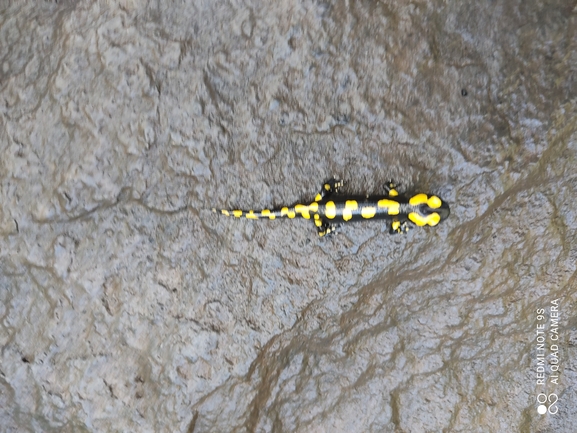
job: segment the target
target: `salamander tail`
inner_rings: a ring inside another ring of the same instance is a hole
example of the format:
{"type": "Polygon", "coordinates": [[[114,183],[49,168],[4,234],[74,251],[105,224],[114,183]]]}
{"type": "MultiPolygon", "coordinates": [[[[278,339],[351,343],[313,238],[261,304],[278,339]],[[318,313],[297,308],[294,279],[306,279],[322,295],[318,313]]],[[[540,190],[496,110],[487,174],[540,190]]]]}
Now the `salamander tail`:
{"type": "Polygon", "coordinates": [[[213,208],[212,210],[214,213],[221,214],[226,216],[238,218],[257,219],[261,218],[274,219],[281,216],[279,211],[272,211],[267,209],[259,211],[249,210],[250,211],[242,210],[233,210],[219,209],[213,208]]]}

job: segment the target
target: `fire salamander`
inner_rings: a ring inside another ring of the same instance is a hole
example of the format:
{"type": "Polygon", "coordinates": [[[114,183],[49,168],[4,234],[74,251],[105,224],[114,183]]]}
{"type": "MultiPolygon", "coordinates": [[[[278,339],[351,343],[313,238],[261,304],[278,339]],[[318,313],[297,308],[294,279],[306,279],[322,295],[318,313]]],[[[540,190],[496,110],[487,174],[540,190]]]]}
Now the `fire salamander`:
{"type": "Polygon", "coordinates": [[[256,219],[265,218],[272,220],[279,218],[293,218],[300,217],[313,220],[318,231],[319,237],[335,233],[336,223],[343,223],[367,220],[384,220],[390,222],[390,234],[407,232],[412,225],[421,226],[435,226],[450,215],[450,210],[448,204],[435,195],[429,195],[422,193],[411,195],[400,195],[392,181],[385,184],[386,196],[352,196],[338,195],[339,190],[343,185],[343,181],[332,179],[324,184],[320,192],[310,204],[300,204],[275,210],[264,209],[260,211],[228,210],[211,209],[217,213],[238,218],[256,219]]]}

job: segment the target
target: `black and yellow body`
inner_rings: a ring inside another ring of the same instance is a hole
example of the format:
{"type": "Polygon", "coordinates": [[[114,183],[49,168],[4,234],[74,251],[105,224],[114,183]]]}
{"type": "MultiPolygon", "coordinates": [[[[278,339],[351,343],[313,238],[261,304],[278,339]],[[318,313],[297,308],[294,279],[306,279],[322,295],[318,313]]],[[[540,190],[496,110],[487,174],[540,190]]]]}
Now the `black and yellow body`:
{"type": "Polygon", "coordinates": [[[336,194],[343,183],[334,179],[324,184],[322,189],[312,202],[273,210],[264,209],[259,211],[229,210],[212,210],[226,215],[239,218],[256,219],[264,218],[273,220],[279,218],[301,218],[313,220],[320,236],[324,236],[335,232],[335,226],[344,223],[369,220],[384,220],[390,223],[390,233],[400,233],[408,231],[411,225],[422,226],[435,226],[450,215],[450,210],[448,204],[436,196],[422,193],[407,195],[399,195],[393,183],[389,182],[385,187],[387,194],[380,196],[350,196],[336,194]]]}

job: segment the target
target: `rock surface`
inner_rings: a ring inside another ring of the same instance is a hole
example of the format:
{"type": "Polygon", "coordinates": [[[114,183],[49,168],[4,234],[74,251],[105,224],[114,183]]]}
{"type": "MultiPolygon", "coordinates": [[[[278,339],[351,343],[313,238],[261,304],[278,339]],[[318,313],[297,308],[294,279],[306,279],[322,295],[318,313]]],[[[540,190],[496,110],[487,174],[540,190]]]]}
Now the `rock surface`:
{"type": "Polygon", "coordinates": [[[0,425],[5,432],[143,431],[236,432],[572,432],[577,421],[577,206],[577,10],[575,1],[354,2],[270,1],[226,2],[122,2],[11,2],[0,15],[0,425]],[[389,177],[408,188],[436,192],[452,205],[451,219],[436,228],[390,238],[386,227],[373,222],[343,227],[339,236],[319,240],[310,221],[249,221],[220,218],[206,210],[215,207],[259,208],[283,205],[314,197],[323,180],[333,175],[346,179],[349,192],[376,192],[389,177]],[[538,399],[555,394],[559,401],[543,406],[556,414],[539,415],[538,399]],[[539,385],[538,361],[544,356],[546,385],[539,385]],[[558,298],[559,328],[554,325],[558,298]]]}

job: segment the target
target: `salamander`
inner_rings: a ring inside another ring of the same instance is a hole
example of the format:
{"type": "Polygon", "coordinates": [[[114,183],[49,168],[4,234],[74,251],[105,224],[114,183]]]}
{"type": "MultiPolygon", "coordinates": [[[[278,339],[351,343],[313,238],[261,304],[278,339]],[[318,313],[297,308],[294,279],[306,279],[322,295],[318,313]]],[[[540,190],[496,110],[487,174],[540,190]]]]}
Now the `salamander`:
{"type": "Polygon", "coordinates": [[[296,204],[292,206],[285,206],[275,210],[266,209],[255,211],[216,209],[212,208],[213,212],[237,218],[258,219],[264,218],[272,220],[279,218],[294,218],[298,217],[313,220],[320,237],[335,233],[337,224],[367,220],[384,220],[390,223],[390,234],[405,233],[413,226],[435,226],[448,217],[450,213],[449,205],[437,196],[422,193],[410,194],[399,194],[395,185],[391,180],[384,185],[386,194],[373,196],[345,195],[338,194],[339,190],[343,185],[343,180],[331,179],[325,183],[313,201],[307,204],[296,204]]]}

